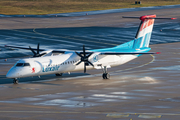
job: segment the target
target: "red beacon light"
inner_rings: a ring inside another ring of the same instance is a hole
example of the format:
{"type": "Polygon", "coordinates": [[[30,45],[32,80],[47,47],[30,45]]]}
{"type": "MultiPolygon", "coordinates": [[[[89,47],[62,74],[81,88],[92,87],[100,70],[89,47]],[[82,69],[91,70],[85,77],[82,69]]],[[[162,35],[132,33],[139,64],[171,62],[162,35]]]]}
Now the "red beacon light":
{"type": "Polygon", "coordinates": [[[156,52],[156,54],[161,54],[161,52],[156,52]]]}

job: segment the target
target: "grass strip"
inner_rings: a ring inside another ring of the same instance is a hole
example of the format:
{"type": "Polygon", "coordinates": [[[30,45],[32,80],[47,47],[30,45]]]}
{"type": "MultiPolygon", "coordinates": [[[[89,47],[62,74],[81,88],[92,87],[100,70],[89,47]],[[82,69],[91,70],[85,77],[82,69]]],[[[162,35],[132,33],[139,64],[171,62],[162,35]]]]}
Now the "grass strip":
{"type": "Polygon", "coordinates": [[[141,4],[135,4],[135,1],[137,0],[0,0],[0,14],[11,15],[39,15],[48,14],[61,13],[78,12],[87,11],[104,10],[111,9],[130,8],[143,7],[156,6],[171,5],[175,5],[180,4],[180,0],[141,0],[141,4]]]}

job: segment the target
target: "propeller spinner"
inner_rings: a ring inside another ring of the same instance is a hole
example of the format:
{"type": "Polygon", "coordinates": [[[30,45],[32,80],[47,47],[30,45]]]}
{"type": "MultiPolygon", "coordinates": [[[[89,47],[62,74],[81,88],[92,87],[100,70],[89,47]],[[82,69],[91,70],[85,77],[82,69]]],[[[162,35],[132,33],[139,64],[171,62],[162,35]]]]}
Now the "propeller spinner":
{"type": "Polygon", "coordinates": [[[75,52],[80,58],[81,56],[81,61],[76,64],[77,65],[78,65],[82,62],[84,62],[84,73],[86,73],[86,66],[90,65],[89,64],[94,67],[94,65],[89,61],[88,60],[88,59],[93,53],[94,52],[88,53],[85,52],[85,47],[83,44],[83,57],[80,53],[76,52],[75,52]]]}

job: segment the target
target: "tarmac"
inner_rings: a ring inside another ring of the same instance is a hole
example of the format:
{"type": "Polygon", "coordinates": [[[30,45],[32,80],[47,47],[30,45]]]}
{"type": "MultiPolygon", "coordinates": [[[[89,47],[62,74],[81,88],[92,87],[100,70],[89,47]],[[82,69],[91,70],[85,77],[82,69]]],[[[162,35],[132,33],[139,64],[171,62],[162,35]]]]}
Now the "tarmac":
{"type": "MultiPolygon", "coordinates": [[[[1,67],[0,72],[0,119],[14,119],[12,120],[20,119],[51,120],[49,119],[58,120],[60,119],[65,120],[90,120],[94,119],[103,120],[116,119],[129,120],[140,119],[138,120],[152,119],[163,120],[176,119],[180,118],[180,93],[179,95],[180,87],[180,64],[179,50],[180,42],[174,43],[151,45],[152,51],[150,52],[161,52],[161,54],[155,55],[144,55],[126,64],[109,69],[108,70],[111,76],[111,78],[107,80],[102,80],[102,70],[88,70],[86,75],[81,71],[77,73],[65,74],[61,77],[57,77],[54,75],[41,76],[41,78],[36,77],[30,78],[23,78],[19,80],[19,84],[16,85],[12,84],[12,80],[5,77],[7,72],[19,58],[11,58],[4,62],[4,59],[0,59],[0,63],[1,67]]],[[[140,15],[155,13],[161,17],[179,17],[180,8],[173,9],[156,10],[120,13],[115,13],[80,17],[56,18],[0,18],[1,23],[0,28],[3,29],[15,29],[38,28],[70,27],[93,26],[122,26],[131,22],[131,25],[139,23],[139,21],[125,20],[121,20],[119,24],[118,18],[125,15],[142,16],[140,15]],[[106,18],[113,18],[110,20],[106,18]]]]}

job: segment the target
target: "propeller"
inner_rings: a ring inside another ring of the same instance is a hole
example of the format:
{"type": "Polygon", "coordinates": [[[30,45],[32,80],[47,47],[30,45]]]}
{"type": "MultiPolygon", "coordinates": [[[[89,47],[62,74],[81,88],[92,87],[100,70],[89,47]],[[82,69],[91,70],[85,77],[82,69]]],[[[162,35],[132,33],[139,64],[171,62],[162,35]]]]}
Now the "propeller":
{"type": "Polygon", "coordinates": [[[81,61],[76,64],[77,65],[78,65],[82,62],[84,62],[84,73],[86,73],[86,66],[90,64],[90,65],[94,67],[94,66],[89,60],[88,62],[88,58],[93,54],[93,52],[89,53],[84,52],[87,50],[85,50],[85,46],[83,44],[83,57],[80,53],[76,52],[75,52],[80,58],[81,56],[81,61]]]}
{"type": "Polygon", "coordinates": [[[37,48],[37,52],[34,52],[36,51],[29,46],[29,48],[32,52],[34,54],[33,57],[40,57],[45,54],[39,54],[39,44],[38,42],[37,48]]]}

